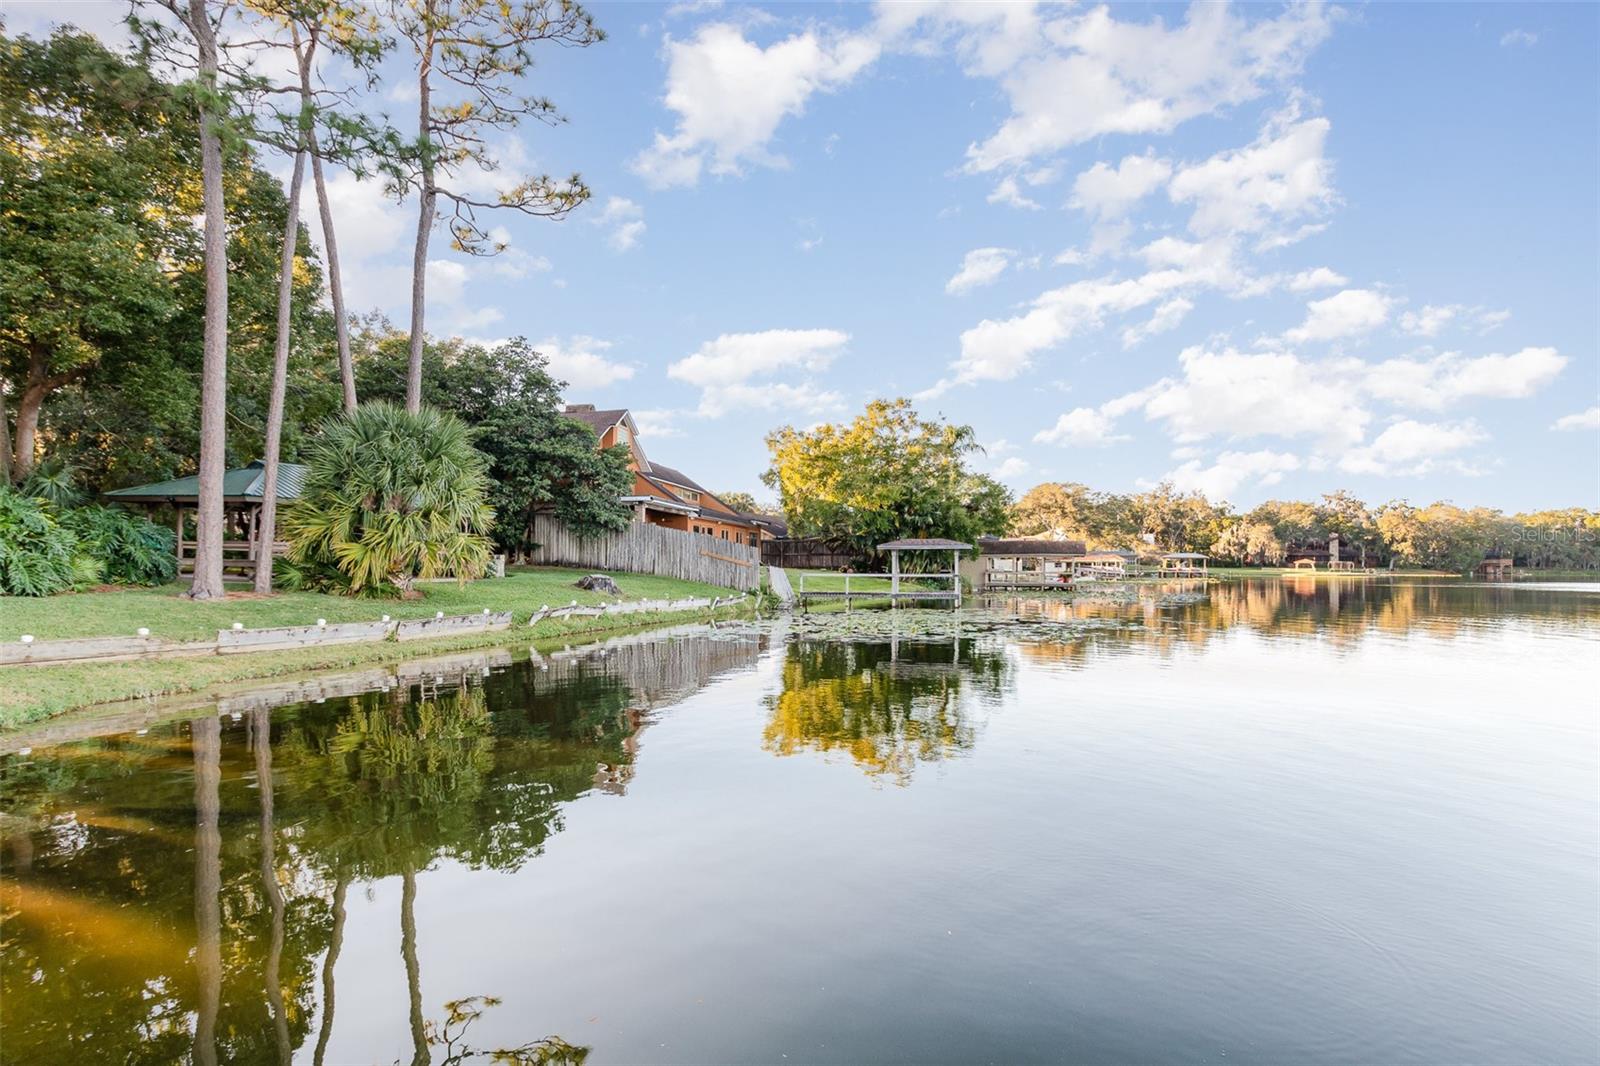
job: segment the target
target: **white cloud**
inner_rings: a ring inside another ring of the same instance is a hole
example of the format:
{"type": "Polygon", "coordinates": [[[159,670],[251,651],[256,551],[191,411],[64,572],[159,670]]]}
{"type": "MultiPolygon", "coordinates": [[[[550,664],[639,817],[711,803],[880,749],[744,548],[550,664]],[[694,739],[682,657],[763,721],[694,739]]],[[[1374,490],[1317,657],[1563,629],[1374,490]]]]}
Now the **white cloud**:
{"type": "Polygon", "coordinates": [[[743,29],[727,22],[702,26],[691,40],[667,42],[668,72],[665,103],[679,118],[672,134],[656,133],[653,143],[633,159],[631,168],[655,186],[694,185],[704,169],[715,175],[739,175],[747,165],[784,166],[786,161],[768,147],[783,119],[801,114],[812,95],[845,86],[878,57],[879,45],[868,36],[826,34],[808,29],[763,48],[745,37],[743,29]]]}
{"type": "Polygon", "coordinates": [[[1507,32],[1500,37],[1499,42],[1503,47],[1532,47],[1539,41],[1538,33],[1519,28],[1507,32]]]}
{"type": "Polygon", "coordinates": [[[1229,451],[1220,454],[1212,465],[1203,467],[1199,458],[1192,458],[1165,475],[1179,491],[1197,491],[1213,501],[1228,499],[1247,482],[1264,487],[1279,483],[1285,475],[1302,468],[1302,461],[1293,454],[1268,450],[1259,450],[1248,452],[1229,451]]]}
{"type": "Polygon", "coordinates": [[[1500,310],[1487,310],[1478,314],[1477,321],[1481,333],[1486,334],[1500,327],[1512,317],[1509,310],[1502,309],[1500,310]]]}
{"type": "Polygon", "coordinates": [[[555,337],[546,338],[533,347],[548,359],[550,375],[565,382],[573,389],[601,388],[634,377],[635,369],[631,366],[611,361],[602,354],[613,346],[611,342],[585,335],[573,335],[564,342],[555,337]]]}
{"type": "Polygon", "coordinates": [[[1115,169],[1102,161],[1083,172],[1075,179],[1070,205],[1103,220],[1118,218],[1125,214],[1139,201],[1166,183],[1172,172],[1171,162],[1148,154],[1126,156],[1115,169]]]}
{"type": "Polygon", "coordinates": [[[678,437],[684,434],[678,423],[682,412],[665,409],[632,409],[630,413],[638,430],[641,439],[647,442],[652,439],[678,437]]]}
{"type": "Polygon", "coordinates": [[[1030,464],[1025,460],[1017,456],[1011,456],[1006,458],[991,470],[991,476],[1002,481],[1009,481],[1020,477],[1027,473],[1031,468],[1030,464]]]}
{"type": "Polygon", "coordinates": [[[1319,4],[1294,5],[1278,17],[1248,21],[1224,4],[1192,4],[1181,24],[1170,27],[1159,17],[1146,22],[1118,21],[1106,5],[1085,9],[1053,9],[1026,4],[929,4],[884,5],[879,14],[880,29],[911,36],[911,47],[925,51],[948,45],[959,53],[970,76],[999,79],[1012,112],[993,135],[967,149],[967,168],[981,172],[1028,165],[1030,161],[1106,134],[1165,133],[1192,118],[1254,98],[1297,72],[1305,55],[1325,38],[1330,27],[1325,9],[1319,4]]]}
{"type": "Polygon", "coordinates": [[[1017,177],[1009,176],[1001,180],[986,198],[989,203],[1006,205],[1029,210],[1041,210],[1043,206],[1022,193],[1017,177]]]}
{"type": "Polygon", "coordinates": [[[1015,250],[995,247],[973,249],[965,255],[961,269],[946,282],[945,291],[951,294],[961,293],[973,288],[991,284],[997,280],[1007,267],[1015,250]]]}
{"type": "Polygon", "coordinates": [[[1285,223],[1324,212],[1336,199],[1329,180],[1331,169],[1324,157],[1324,145],[1331,124],[1324,117],[1297,121],[1297,108],[1274,120],[1251,146],[1220,152],[1204,162],[1180,167],[1169,185],[1169,195],[1175,203],[1195,205],[1187,227],[1199,237],[1262,233],[1264,246],[1281,246],[1321,227],[1282,230],[1285,223]]]}
{"type": "Polygon", "coordinates": [[[620,252],[629,250],[636,246],[646,227],[643,207],[631,199],[611,195],[607,200],[604,209],[590,222],[608,229],[607,240],[613,249],[620,252]]]}
{"type": "Polygon", "coordinates": [[[1584,411],[1563,416],[1553,423],[1551,428],[1560,431],[1573,431],[1589,429],[1600,429],[1600,405],[1590,407],[1584,411]]]}
{"type": "Polygon", "coordinates": [[[724,334],[702,344],[698,350],[668,367],[668,376],[701,388],[700,415],[714,418],[736,408],[785,409],[819,412],[837,407],[840,401],[839,394],[819,388],[808,381],[793,383],[767,380],[786,373],[813,373],[827,368],[840,355],[850,336],[835,329],[773,330],[751,333],[724,334]]]}
{"type": "Polygon", "coordinates": [[[1442,467],[1472,474],[1472,468],[1458,461],[1444,462],[1444,457],[1486,440],[1488,435],[1473,422],[1445,423],[1423,423],[1411,420],[1403,420],[1390,425],[1369,444],[1345,452],[1339,459],[1339,467],[1347,473],[1401,476],[1426,474],[1442,467]]]}
{"type": "MultiPolygon", "coordinates": [[[[1242,274],[1233,263],[1231,247],[1225,242],[1191,243],[1163,237],[1140,252],[1156,269],[1132,278],[1104,277],[1077,281],[1039,295],[1027,311],[1002,320],[987,319],[961,333],[961,356],[952,366],[953,374],[920,395],[925,398],[937,395],[956,385],[1013,379],[1029,367],[1036,353],[1053,347],[1081,332],[1100,327],[1108,316],[1124,314],[1148,305],[1171,301],[1185,292],[1206,287],[1243,292],[1255,281],[1242,274]]],[[[1182,305],[1174,304],[1168,312],[1169,320],[1182,305]]]]}
{"type": "Polygon", "coordinates": [[[1324,341],[1340,339],[1371,331],[1384,323],[1387,319],[1392,301],[1389,297],[1373,290],[1359,289],[1345,289],[1335,295],[1307,304],[1308,314],[1303,324],[1286,332],[1285,337],[1292,342],[1324,341]]]}
{"type": "Polygon", "coordinates": [[[1529,397],[1555,379],[1570,360],[1551,347],[1528,347],[1511,354],[1492,354],[1471,358],[1452,352],[1427,360],[1404,358],[1386,360],[1374,365],[1363,386],[1376,397],[1400,406],[1436,409],[1467,399],[1513,399],[1529,397]]]}
{"type": "Polygon", "coordinates": [[[1061,415],[1053,426],[1037,433],[1033,438],[1036,443],[1085,446],[1102,446],[1129,439],[1126,435],[1116,434],[1116,420],[1098,408],[1079,407],[1061,415]]]}
{"type": "Polygon", "coordinates": [[[1218,352],[1194,346],[1183,351],[1179,358],[1182,378],[1158,383],[1143,408],[1146,417],[1163,423],[1178,441],[1191,442],[1215,436],[1237,439],[1259,436],[1314,437],[1336,445],[1359,442],[1370,417],[1358,393],[1336,369],[1308,363],[1287,352],[1242,353],[1231,348],[1218,352]]]}
{"type": "Polygon", "coordinates": [[[1407,311],[1400,316],[1399,324],[1402,331],[1416,336],[1433,337],[1452,322],[1471,323],[1481,335],[1498,328],[1511,318],[1510,312],[1506,310],[1491,310],[1480,307],[1471,307],[1459,304],[1427,305],[1417,311],[1407,311]]]}
{"type": "Polygon", "coordinates": [[[1461,309],[1458,305],[1428,305],[1417,311],[1408,311],[1402,314],[1400,321],[1401,331],[1418,336],[1432,337],[1437,335],[1440,330],[1458,315],[1461,309]]]}
{"type": "Polygon", "coordinates": [[[1123,348],[1132,348],[1150,336],[1175,329],[1195,306],[1191,300],[1183,297],[1177,297],[1161,304],[1147,322],[1125,329],[1122,335],[1123,348]]]}
{"type": "Polygon", "coordinates": [[[1347,278],[1326,267],[1319,267],[1297,273],[1288,279],[1287,286],[1292,292],[1305,292],[1325,288],[1338,288],[1348,284],[1347,278]]]}

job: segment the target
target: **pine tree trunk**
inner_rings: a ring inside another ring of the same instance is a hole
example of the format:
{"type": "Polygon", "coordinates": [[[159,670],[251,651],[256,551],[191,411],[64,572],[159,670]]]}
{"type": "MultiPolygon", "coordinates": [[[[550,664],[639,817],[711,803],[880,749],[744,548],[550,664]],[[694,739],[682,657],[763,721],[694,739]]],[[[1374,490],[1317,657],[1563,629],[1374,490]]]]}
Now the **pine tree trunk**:
{"type": "Polygon", "coordinates": [[[412,297],[406,394],[405,407],[410,412],[420,411],[422,366],[425,322],[425,279],[429,241],[434,223],[436,207],[435,176],[430,135],[431,118],[430,79],[433,45],[433,36],[430,30],[420,57],[419,72],[419,138],[423,153],[421,163],[422,179],[419,191],[419,213],[413,264],[412,297]]]}
{"type": "MultiPolygon", "coordinates": [[[[313,123],[306,131],[306,145],[311,157],[311,165],[325,247],[329,289],[336,329],[337,348],[343,396],[343,409],[348,414],[358,406],[336,235],[315,127],[313,123]]],[[[316,32],[313,28],[310,39],[303,46],[297,29],[294,38],[300,80],[302,108],[309,113],[315,104],[311,80],[312,60],[317,44],[316,32]]]]}
{"type": "Polygon", "coordinates": [[[345,305],[335,228],[316,138],[314,130],[310,138],[312,172],[324,240],[330,297],[335,321],[339,368],[343,394],[343,409],[347,414],[354,411],[358,402],[350,341],[349,326],[345,305]]]}
{"type": "Polygon", "coordinates": [[[259,594],[270,594],[272,590],[277,490],[288,364],[292,325],[293,270],[298,231],[298,211],[307,153],[303,146],[296,154],[287,198],[284,240],[280,262],[274,359],[264,445],[264,465],[262,498],[257,529],[257,550],[254,591],[259,594]]]}
{"type": "Polygon", "coordinates": [[[202,101],[200,121],[205,249],[205,304],[196,526],[196,550],[193,580],[187,596],[201,600],[224,596],[222,567],[225,526],[223,483],[226,467],[226,400],[228,297],[226,219],[224,213],[223,164],[217,116],[218,60],[217,43],[204,0],[189,0],[189,29],[196,39],[201,87],[211,97],[202,101]]]}

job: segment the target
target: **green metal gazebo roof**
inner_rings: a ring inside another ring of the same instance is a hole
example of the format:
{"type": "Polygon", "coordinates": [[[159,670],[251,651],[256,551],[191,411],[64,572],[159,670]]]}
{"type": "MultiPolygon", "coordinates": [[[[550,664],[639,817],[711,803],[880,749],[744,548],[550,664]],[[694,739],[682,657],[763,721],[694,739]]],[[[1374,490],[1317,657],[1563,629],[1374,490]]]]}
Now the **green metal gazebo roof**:
{"type": "MultiPolygon", "coordinates": [[[[114,501],[138,503],[175,502],[196,502],[198,497],[198,475],[109,491],[103,496],[114,501]]],[[[265,469],[259,460],[244,467],[226,471],[223,481],[223,494],[225,499],[248,502],[261,502],[265,469]]],[[[307,468],[302,464],[279,463],[276,497],[280,500],[293,500],[299,498],[307,468]]]]}

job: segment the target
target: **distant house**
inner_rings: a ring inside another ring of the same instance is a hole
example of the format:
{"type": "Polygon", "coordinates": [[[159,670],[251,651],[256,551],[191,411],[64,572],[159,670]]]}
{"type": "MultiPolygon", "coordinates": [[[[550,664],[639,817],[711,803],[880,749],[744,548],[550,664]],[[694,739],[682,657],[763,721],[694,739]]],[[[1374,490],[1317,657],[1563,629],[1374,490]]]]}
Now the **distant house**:
{"type": "Polygon", "coordinates": [[[709,490],[683,472],[650,460],[639,441],[637,428],[628,409],[597,409],[591,404],[569,404],[564,410],[565,416],[587,424],[597,435],[601,449],[624,444],[629,448],[634,481],[632,492],[620,499],[632,507],[637,521],[754,546],[774,535],[756,516],[735,511],[709,490]]]}
{"type": "Polygon", "coordinates": [[[1366,569],[1365,546],[1342,545],[1337,535],[1331,535],[1326,542],[1305,542],[1288,545],[1285,549],[1284,564],[1292,568],[1307,569],[1342,570],[1366,569]]]}
{"type": "Polygon", "coordinates": [[[1514,568],[1514,560],[1510,554],[1502,549],[1497,549],[1488,553],[1475,569],[1474,574],[1478,579],[1488,581],[1501,581],[1512,580],[1514,568]]]}
{"type": "Polygon", "coordinates": [[[975,572],[968,575],[975,587],[996,589],[1059,586],[1069,583],[1074,560],[1084,556],[1086,549],[1083,541],[1022,538],[983,537],[978,540],[979,555],[972,566],[975,572]]]}

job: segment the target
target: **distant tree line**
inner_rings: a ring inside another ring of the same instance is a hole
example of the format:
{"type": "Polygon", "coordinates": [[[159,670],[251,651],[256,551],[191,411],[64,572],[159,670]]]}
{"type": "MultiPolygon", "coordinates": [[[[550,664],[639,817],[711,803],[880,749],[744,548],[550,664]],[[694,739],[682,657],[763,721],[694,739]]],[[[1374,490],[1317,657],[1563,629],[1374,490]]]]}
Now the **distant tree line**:
{"type": "Polygon", "coordinates": [[[1502,553],[1520,566],[1554,569],[1600,569],[1600,512],[1574,508],[1509,515],[1489,508],[1462,508],[1444,501],[1418,507],[1402,499],[1372,507],[1342,489],[1314,501],[1268,501],[1244,513],[1165,483],[1145,492],[1126,495],[1093,490],[1077,483],[1045,483],[1028,490],[1011,510],[1011,531],[1019,535],[1082,539],[1092,547],[1197,551],[1230,565],[1282,565],[1292,547],[1325,545],[1331,535],[1375,566],[1425,567],[1454,571],[1470,570],[1490,553],[1502,553]]]}

